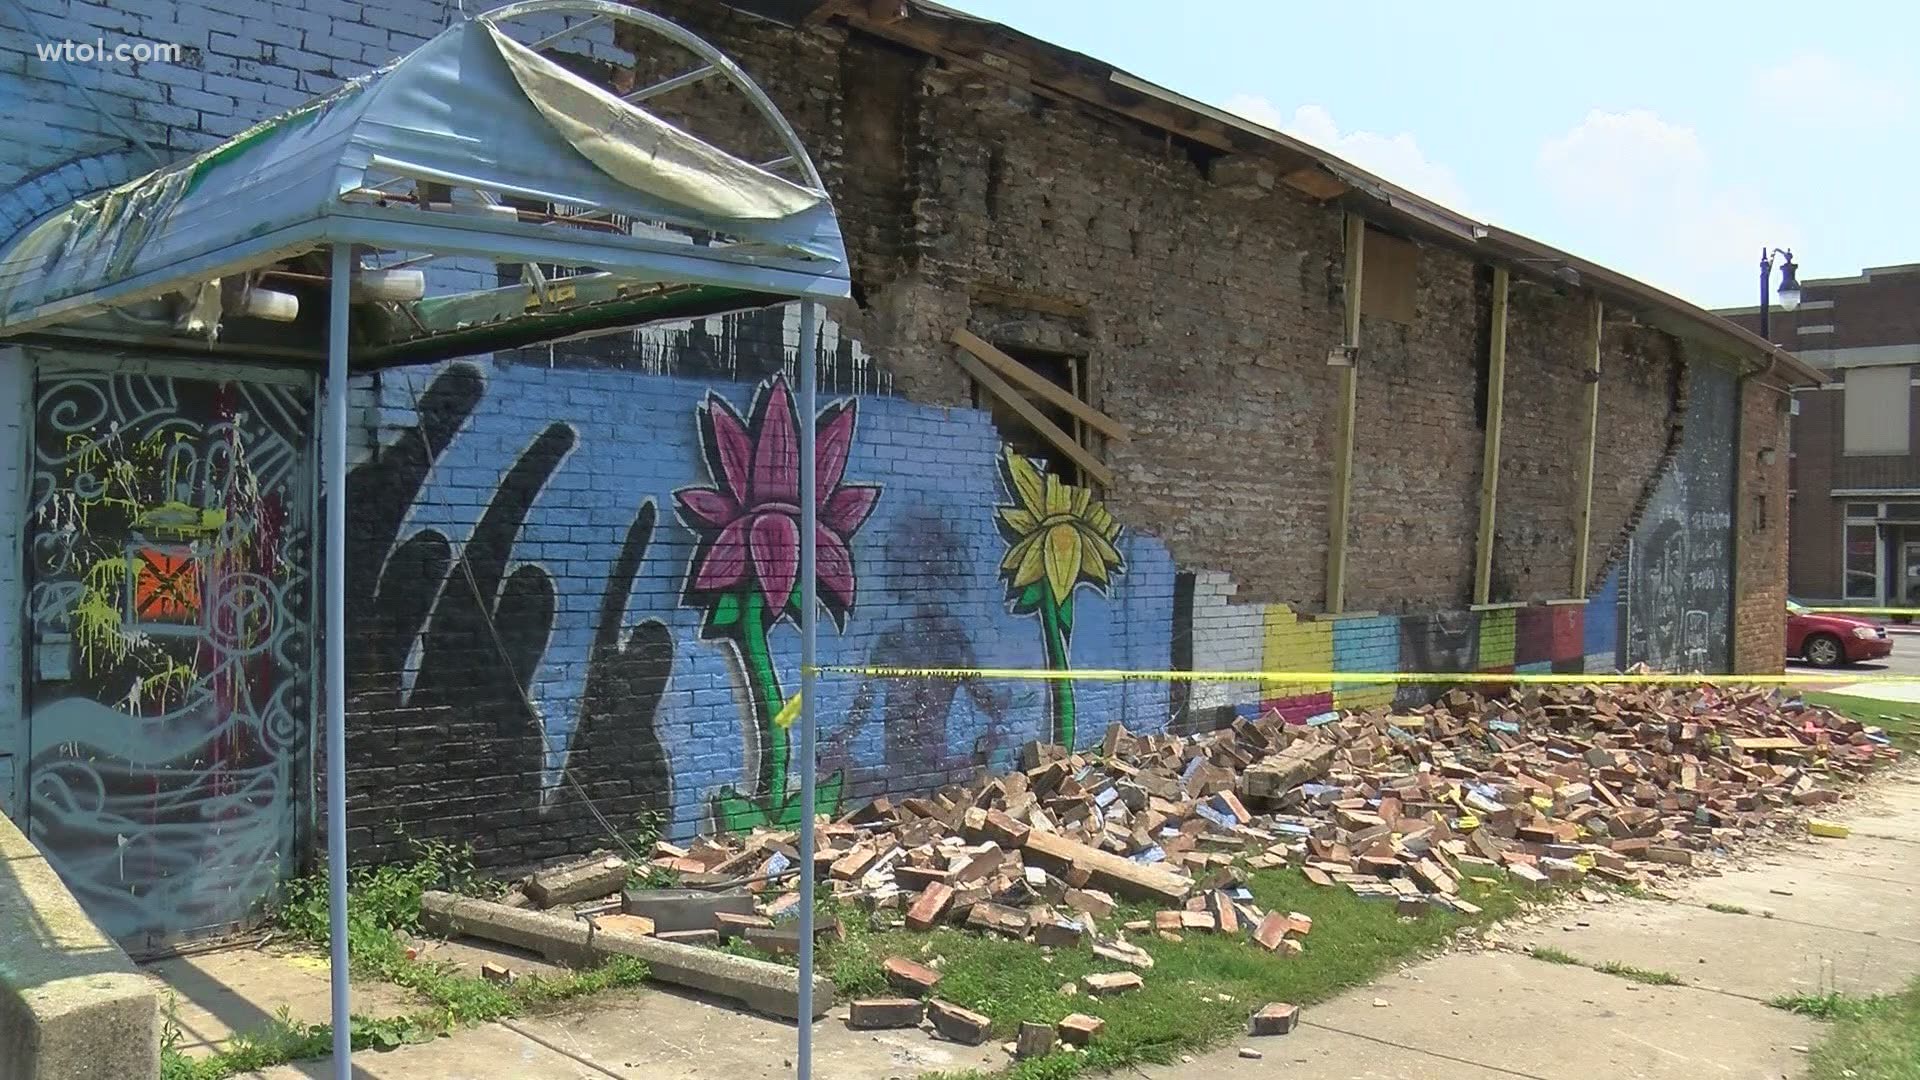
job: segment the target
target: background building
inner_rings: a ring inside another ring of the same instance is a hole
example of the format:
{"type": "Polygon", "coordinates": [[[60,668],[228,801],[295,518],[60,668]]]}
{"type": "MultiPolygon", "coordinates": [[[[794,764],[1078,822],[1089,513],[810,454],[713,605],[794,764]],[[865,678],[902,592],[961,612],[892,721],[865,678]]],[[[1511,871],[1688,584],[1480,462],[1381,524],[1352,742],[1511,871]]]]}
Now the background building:
{"type": "MultiPolygon", "coordinates": [[[[1915,419],[1920,393],[1920,264],[1867,268],[1856,276],[1803,280],[1803,300],[1795,310],[1771,312],[1771,337],[1810,365],[1830,374],[1831,383],[1796,390],[1790,424],[1789,589],[1798,599],[1856,606],[1920,607],[1920,444],[1915,419]]],[[[1721,313],[1748,328],[1758,328],[1757,308],[1741,308],[1721,313]]]]}
{"type": "MultiPolygon", "coordinates": [[[[1724,320],[1602,267],[1455,213],[1291,140],[1065,49],[930,5],[761,3],[785,24],[721,3],[653,4],[727,51],[767,90],[819,160],[845,229],[855,293],[823,327],[823,415],[797,418],[788,393],[799,319],[777,307],[365,377],[355,388],[350,595],[350,834],[358,859],[400,854],[406,837],[471,842],[481,863],[504,867],[593,847],[652,814],[676,832],[798,820],[779,706],[798,680],[784,515],[793,425],[821,423],[829,488],[821,657],[825,665],[1226,670],[1238,681],[1081,683],[835,676],[822,683],[822,777],[828,803],[934,789],[1039,738],[1097,744],[1106,726],[1194,732],[1273,708],[1292,716],[1426,698],[1430,688],[1287,682],[1278,671],[1779,670],[1784,603],[1787,387],[1818,376],[1724,320]]],[[[249,610],[286,631],[274,659],[211,672],[180,664],[158,693],[132,696],[114,667],[90,662],[80,632],[131,634],[146,615],[203,637],[224,627],[180,597],[131,614],[109,601],[196,570],[186,561],[74,581],[47,560],[65,527],[72,434],[222,423],[236,386],[285,417],[309,407],[312,385],[140,348],[88,356],[45,342],[0,350],[0,454],[34,464],[0,477],[0,803],[26,824],[83,899],[118,934],[162,937],[245,918],[313,844],[310,607],[293,598],[249,610]],[[99,386],[98,416],[65,402],[99,386]],[[236,694],[263,711],[237,723],[236,694]]],[[[24,0],[39,26],[1,25],[0,136],[0,241],[64,204],[211,145],[419,45],[458,12],[443,0],[172,0],[132,15],[75,0],[24,0]],[[44,37],[179,42],[180,62],[67,67],[35,58],[44,37]]],[[[556,45],[578,71],[641,89],[693,65],[630,51],[604,28],[556,45]]],[[[727,104],[700,85],[648,100],[668,119],[724,120],[727,104]]],[[[310,462],[294,444],[272,447],[288,506],[312,496],[310,462]]],[[[455,269],[507,285],[524,271],[480,263],[455,269]]]]}

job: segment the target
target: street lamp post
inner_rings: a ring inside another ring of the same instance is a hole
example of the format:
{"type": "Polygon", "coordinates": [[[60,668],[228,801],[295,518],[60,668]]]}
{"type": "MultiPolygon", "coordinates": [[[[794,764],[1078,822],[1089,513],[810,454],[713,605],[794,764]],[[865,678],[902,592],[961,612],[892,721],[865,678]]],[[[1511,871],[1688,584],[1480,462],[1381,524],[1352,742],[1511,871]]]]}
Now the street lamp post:
{"type": "Polygon", "coordinates": [[[1796,276],[1797,268],[1790,249],[1764,248],[1760,264],[1760,281],[1759,334],[1770,342],[1770,309],[1773,295],[1777,295],[1782,310],[1793,311],[1801,300],[1801,290],[1796,276]],[[1780,281],[1777,293],[1771,289],[1771,276],[1774,255],[1781,256],[1780,281]]]}

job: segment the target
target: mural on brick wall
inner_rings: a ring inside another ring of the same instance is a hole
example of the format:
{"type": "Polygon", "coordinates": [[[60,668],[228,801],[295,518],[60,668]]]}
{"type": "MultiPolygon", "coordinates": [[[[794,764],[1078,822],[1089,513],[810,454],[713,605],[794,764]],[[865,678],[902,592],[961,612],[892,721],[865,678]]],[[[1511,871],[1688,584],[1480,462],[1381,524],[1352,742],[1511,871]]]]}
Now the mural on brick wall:
{"type": "MultiPolygon", "coordinates": [[[[755,781],[745,792],[726,787],[715,798],[714,817],[727,829],[742,830],[762,825],[795,826],[805,811],[789,791],[789,731],[794,715],[784,696],[769,644],[769,632],[782,621],[797,624],[802,615],[800,592],[800,418],[784,377],[760,385],[746,421],[724,398],[709,392],[699,411],[701,444],[710,486],[691,486],[674,492],[681,521],[700,538],[686,575],[685,602],[703,611],[701,638],[725,645],[742,683],[748,758],[755,781]]],[[[816,553],[818,597],[834,628],[844,628],[857,600],[854,536],[873,511],[881,488],[844,480],[856,426],[857,403],[847,399],[828,405],[815,420],[816,553]]],[[[820,781],[817,805],[829,813],[838,806],[844,776],[837,772],[820,781]]]]}
{"type": "MultiPolygon", "coordinates": [[[[1120,529],[1090,489],[1066,484],[1056,475],[1042,473],[1010,447],[1004,449],[999,463],[1005,487],[1015,503],[998,507],[996,518],[1009,546],[999,568],[1007,587],[1007,603],[1012,614],[1037,616],[1047,670],[1071,671],[1070,650],[1074,624],[1074,592],[1083,586],[1103,594],[1114,576],[1124,573],[1126,561],[1115,546],[1120,529]]],[[[1049,682],[1051,724],[1050,741],[1077,746],[1075,683],[1064,680],[1049,682]]]]}
{"type": "MultiPolygon", "coordinates": [[[[747,381],[505,363],[458,363],[432,374],[386,373],[369,390],[379,449],[354,472],[375,506],[356,527],[352,590],[368,630],[356,671],[355,734],[419,722],[409,709],[439,707],[462,730],[478,723],[517,781],[498,799],[541,829],[472,832],[483,859],[510,861],[531,849],[503,846],[524,833],[571,836],[573,849],[603,842],[599,824],[576,813],[582,791],[620,828],[638,811],[659,811],[673,833],[798,821],[787,728],[780,722],[798,681],[798,430],[789,334],[780,363],[739,363],[747,381]]],[[[1033,738],[1091,745],[1113,721],[1137,731],[1196,731],[1273,709],[1300,723],[1338,709],[1413,704],[1434,688],[1288,682],[1285,672],[1431,670],[1543,672],[1614,668],[1621,660],[1622,575],[1615,567],[1590,604],[1325,619],[1240,597],[1227,574],[1178,568],[1162,542],[1114,520],[1095,497],[1007,451],[987,414],[865,393],[836,397],[812,419],[819,438],[821,663],[858,667],[1245,670],[1246,679],[1195,683],[826,677],[818,684],[823,804],[841,806],[882,794],[918,794],[1010,762],[1019,744],[1033,738]]],[[[370,790],[360,807],[403,797],[370,790]]],[[[462,757],[449,770],[484,768],[462,757]]]]}
{"type": "Polygon", "coordinates": [[[54,369],[37,383],[29,545],[31,621],[29,831],[91,914],[110,932],[142,947],[142,938],[243,923],[257,915],[293,861],[310,719],[310,390],[305,386],[54,369]]]}
{"type": "Polygon", "coordinates": [[[1659,479],[1631,539],[1627,559],[1629,588],[1619,650],[1626,664],[1644,662],[1658,671],[1724,670],[1731,664],[1731,534],[1734,473],[1731,451],[1738,417],[1738,390],[1735,375],[1714,364],[1688,363],[1684,436],[1671,466],[1659,479]]]}

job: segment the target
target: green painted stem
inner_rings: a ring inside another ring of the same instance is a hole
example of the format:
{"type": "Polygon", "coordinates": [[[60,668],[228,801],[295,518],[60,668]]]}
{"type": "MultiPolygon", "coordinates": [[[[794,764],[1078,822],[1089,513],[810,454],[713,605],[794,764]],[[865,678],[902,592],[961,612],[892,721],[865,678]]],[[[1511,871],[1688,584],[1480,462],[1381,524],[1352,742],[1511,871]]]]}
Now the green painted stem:
{"type": "MultiPolygon", "coordinates": [[[[1040,603],[1048,667],[1056,671],[1065,671],[1070,669],[1066,633],[1061,615],[1061,605],[1055,602],[1050,592],[1043,592],[1040,603]]],[[[1054,725],[1053,741],[1071,749],[1075,744],[1076,714],[1073,682],[1066,680],[1051,681],[1054,725]]],[[[1065,603],[1072,603],[1071,596],[1065,603]]]]}
{"type": "Polygon", "coordinates": [[[773,722],[784,702],[768,644],[769,621],[766,617],[764,600],[760,590],[750,587],[742,598],[742,613],[738,628],[762,734],[762,751],[759,769],[759,794],[776,806],[785,799],[788,762],[788,740],[786,730],[773,722]]]}

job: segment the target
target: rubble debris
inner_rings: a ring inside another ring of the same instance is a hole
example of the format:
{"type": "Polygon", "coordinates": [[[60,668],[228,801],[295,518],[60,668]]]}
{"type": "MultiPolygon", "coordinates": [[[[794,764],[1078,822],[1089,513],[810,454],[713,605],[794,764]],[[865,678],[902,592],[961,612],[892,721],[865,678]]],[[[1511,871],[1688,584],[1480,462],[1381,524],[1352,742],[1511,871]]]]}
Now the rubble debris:
{"type": "Polygon", "coordinates": [[[854,1000],[849,1006],[848,1027],[860,1030],[895,1029],[917,1027],[923,1020],[926,1010],[925,1004],[917,998],[875,998],[854,1000]]]}
{"type": "Polygon", "coordinates": [[[1044,1056],[1053,1050],[1056,1036],[1055,1029],[1051,1024],[1031,1022],[1022,1022],[1019,1028],[1014,1056],[1020,1060],[1044,1056]]]}
{"type": "MultiPolygon", "coordinates": [[[[1455,688],[1428,705],[1324,713],[1302,722],[1274,713],[1201,735],[1135,734],[1113,723],[1100,744],[1078,751],[1036,742],[1020,747],[1015,770],[898,801],[878,798],[816,827],[815,876],[824,894],[918,932],[949,926],[1063,949],[1082,947],[1126,970],[1084,979],[1090,994],[1138,984],[1153,958],[1128,937],[1225,936],[1283,958],[1306,950],[1313,921],[1301,913],[1263,910],[1247,887],[1248,871],[1293,866],[1317,887],[1341,889],[1414,918],[1435,910],[1474,915],[1471,883],[1496,877],[1522,887],[1650,886],[1708,866],[1744,839],[1798,824],[1797,815],[1836,800],[1842,786],[1900,758],[1883,732],[1776,691],[1715,687],[1650,687],[1593,684],[1519,688],[1492,697],[1455,688]],[[1148,903],[1155,914],[1115,927],[1109,922],[1121,900],[1148,903]]],[[[698,932],[789,952],[795,945],[797,834],[763,829],[679,846],[657,844],[647,866],[735,888],[728,892],[631,890],[622,908],[654,920],[662,939],[698,932]]],[[[888,982],[905,996],[929,995],[939,973],[897,956],[889,960],[888,982]]],[[[1815,836],[1845,836],[1840,826],[1814,820],[1803,826],[1815,836]]],[[[949,1003],[931,1011],[958,1031],[949,1003]]]]}
{"type": "Polygon", "coordinates": [[[950,1002],[939,999],[933,999],[927,1003],[927,1014],[937,1032],[947,1039],[967,1045],[975,1046],[985,1042],[991,1030],[991,1021],[988,1017],[950,1002]]]}
{"type": "Polygon", "coordinates": [[[1103,1019],[1080,1013],[1074,1013],[1065,1017],[1055,1026],[1062,1042],[1072,1046],[1085,1047],[1104,1029],[1105,1023],[1103,1019]]]}
{"type": "Polygon", "coordinates": [[[1295,1005],[1277,1002],[1268,1004],[1250,1016],[1249,1033],[1255,1036],[1279,1036],[1291,1033],[1299,1022],[1299,1009],[1295,1005]]]}
{"type": "Polygon", "coordinates": [[[745,891],[714,891],[675,888],[671,889],[628,889],[622,896],[621,910],[627,914],[652,918],[657,932],[663,935],[683,931],[708,931],[717,929],[715,916],[722,912],[744,915],[756,915],[753,897],[745,891]]]}
{"type": "Polygon", "coordinates": [[[1096,973],[1085,976],[1082,981],[1088,993],[1097,996],[1105,996],[1140,989],[1143,985],[1143,978],[1136,972],[1120,972],[1118,973],[1096,973]]]}
{"type": "Polygon", "coordinates": [[[1850,834],[1850,830],[1847,826],[1836,823],[1818,820],[1808,820],[1807,825],[1808,834],[1816,837],[1838,839],[1846,839],[1850,834]]]}
{"type": "Polygon", "coordinates": [[[499,984],[507,984],[513,981],[513,973],[510,968],[495,962],[488,961],[482,963],[480,970],[482,978],[487,981],[499,984]]]}
{"type": "Polygon", "coordinates": [[[628,863],[618,856],[596,856],[537,872],[522,883],[521,890],[534,906],[543,909],[605,897],[620,891],[627,879],[628,863]]]}
{"type": "Polygon", "coordinates": [[[894,956],[884,959],[882,966],[883,974],[888,984],[905,993],[924,996],[930,992],[942,977],[941,972],[903,957],[894,956]]]}

